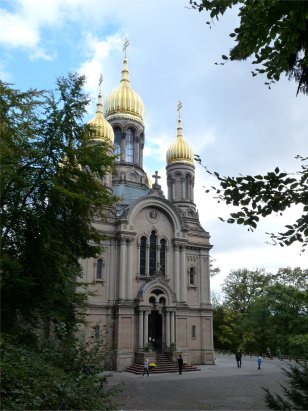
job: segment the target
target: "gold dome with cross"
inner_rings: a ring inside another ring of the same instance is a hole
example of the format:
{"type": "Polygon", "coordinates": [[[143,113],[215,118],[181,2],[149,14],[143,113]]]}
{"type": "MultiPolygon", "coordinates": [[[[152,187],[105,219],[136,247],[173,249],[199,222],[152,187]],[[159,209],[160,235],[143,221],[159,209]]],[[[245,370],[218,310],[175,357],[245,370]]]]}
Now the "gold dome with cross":
{"type": "Polygon", "coordinates": [[[142,100],[138,93],[131,87],[129,78],[128,63],[126,52],[129,43],[126,39],[123,48],[124,54],[123,67],[121,72],[122,76],[119,86],[108,95],[105,101],[105,115],[108,120],[118,117],[134,119],[142,123],[143,125],[144,115],[144,105],[142,100]]]}
{"type": "Polygon", "coordinates": [[[179,101],[177,109],[179,114],[178,113],[178,118],[177,137],[175,142],[171,145],[167,151],[166,156],[166,160],[168,165],[179,163],[184,163],[193,164],[194,160],[194,155],[192,150],[190,146],[186,142],[183,137],[183,130],[182,126],[181,113],[182,103],[179,101]]]}
{"type": "Polygon", "coordinates": [[[103,109],[102,96],[101,86],[103,78],[101,74],[99,82],[99,92],[98,97],[97,108],[95,116],[87,123],[92,126],[94,130],[93,133],[93,139],[106,140],[113,143],[114,139],[114,135],[113,128],[105,118],[103,113],[103,109]]]}

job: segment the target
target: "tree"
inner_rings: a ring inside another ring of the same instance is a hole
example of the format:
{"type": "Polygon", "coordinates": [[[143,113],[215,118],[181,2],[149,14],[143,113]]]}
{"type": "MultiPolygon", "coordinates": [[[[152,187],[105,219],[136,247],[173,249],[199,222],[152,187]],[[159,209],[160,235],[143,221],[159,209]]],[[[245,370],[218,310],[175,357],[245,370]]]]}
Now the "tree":
{"type": "Polygon", "coordinates": [[[270,409],[277,410],[308,410],[308,360],[302,362],[298,365],[290,365],[288,369],[283,368],[284,372],[288,378],[288,386],[282,386],[285,398],[280,395],[275,395],[271,394],[268,388],[263,388],[265,392],[265,400],[267,405],[270,409]]]}
{"type": "MultiPolygon", "coordinates": [[[[237,8],[240,19],[240,25],[229,35],[235,40],[236,44],[229,52],[229,56],[223,55],[223,61],[245,60],[249,57],[254,56],[252,63],[257,66],[251,75],[265,74],[270,82],[265,82],[270,88],[270,84],[279,80],[282,74],[288,75],[289,80],[293,79],[298,83],[297,91],[308,95],[308,2],[299,0],[268,0],[264,1],[244,0],[189,0],[192,7],[200,12],[204,10],[210,13],[210,17],[218,20],[228,9],[237,8]]],[[[210,26],[212,22],[207,22],[210,26]]]]}
{"type": "Polygon", "coordinates": [[[102,183],[105,175],[110,172],[113,164],[112,147],[108,142],[92,138],[95,130],[84,124],[83,120],[89,100],[82,90],[85,80],[83,76],[69,74],[67,78],[58,79],[55,92],[31,90],[22,92],[0,81],[0,102],[1,172],[0,176],[1,194],[0,210],[1,214],[1,279],[2,328],[1,340],[2,404],[5,409],[112,409],[111,392],[105,390],[106,376],[102,376],[105,345],[101,341],[92,343],[91,339],[83,341],[77,337],[78,324],[84,320],[87,292],[80,283],[76,288],[76,280],[81,274],[79,259],[94,257],[101,251],[101,240],[105,237],[92,226],[94,218],[104,218],[116,199],[102,183]]]}
{"type": "Polygon", "coordinates": [[[307,270],[303,270],[298,267],[292,270],[288,268],[281,268],[277,274],[269,274],[261,270],[251,271],[244,269],[232,271],[226,278],[223,285],[224,297],[221,303],[216,302],[214,306],[214,317],[216,321],[214,325],[214,338],[218,348],[236,350],[238,347],[248,352],[264,352],[269,346],[274,354],[279,351],[283,354],[303,359],[308,352],[308,315],[307,270]]]}
{"type": "Polygon", "coordinates": [[[281,172],[277,166],[274,171],[269,172],[265,175],[229,177],[222,176],[217,172],[211,172],[202,163],[201,158],[197,155],[195,159],[203,166],[208,173],[216,177],[220,184],[219,188],[213,186],[209,189],[205,189],[208,194],[212,190],[219,202],[223,201],[234,206],[239,207],[241,210],[230,214],[230,218],[226,219],[219,217],[220,221],[225,221],[232,224],[235,223],[247,226],[252,231],[257,227],[259,220],[273,213],[279,213],[281,216],[285,210],[295,205],[302,207],[302,212],[295,222],[285,226],[285,231],[276,233],[268,233],[274,244],[278,244],[283,247],[299,241],[302,245],[302,250],[304,250],[308,242],[308,194],[307,190],[308,178],[308,164],[306,164],[308,158],[298,157],[303,163],[300,170],[295,174],[281,172]]]}
{"type": "Polygon", "coordinates": [[[246,313],[252,303],[263,294],[265,287],[269,285],[271,278],[271,274],[266,274],[264,270],[256,269],[254,272],[246,269],[239,269],[237,270],[232,270],[225,279],[222,289],[225,295],[224,303],[232,310],[244,314],[246,313]]]}
{"type": "Polygon", "coordinates": [[[101,183],[102,177],[111,170],[114,158],[110,155],[111,145],[104,141],[92,141],[91,136],[92,129],[85,125],[83,119],[89,99],[81,90],[86,78],[71,74],[66,78],[62,78],[57,81],[57,87],[55,92],[31,90],[23,93],[0,81],[1,183],[1,235],[2,257],[1,281],[2,305],[2,331],[8,332],[18,325],[42,326],[43,321],[47,333],[52,323],[64,322],[73,329],[82,316],[86,295],[76,290],[76,279],[81,273],[79,258],[94,257],[101,250],[100,242],[103,236],[91,226],[95,214],[103,217],[106,208],[113,204],[115,198],[101,183]]]}
{"type": "MultiPolygon", "coordinates": [[[[236,41],[236,45],[230,50],[229,56],[223,55],[223,61],[244,60],[251,56],[255,56],[252,63],[258,66],[252,73],[254,75],[265,74],[270,82],[264,83],[270,86],[272,82],[279,81],[282,74],[288,75],[289,80],[293,79],[298,83],[297,91],[308,95],[308,2],[297,0],[269,0],[265,1],[243,0],[189,0],[193,9],[209,12],[212,19],[219,19],[228,9],[237,8],[240,19],[240,25],[229,35],[236,41]]],[[[225,177],[216,172],[207,171],[216,177],[220,184],[220,188],[212,187],[219,200],[240,207],[240,211],[233,213],[226,221],[230,223],[236,223],[248,226],[251,231],[256,228],[260,218],[275,213],[282,214],[285,210],[293,205],[301,205],[303,210],[299,217],[294,223],[287,225],[285,231],[277,233],[270,233],[273,242],[282,246],[287,246],[295,242],[301,242],[304,251],[308,241],[308,195],[307,191],[308,175],[307,157],[297,156],[303,162],[300,169],[295,175],[280,171],[278,167],[265,175],[230,177],[225,177]]],[[[205,168],[198,154],[195,159],[205,168]]]]}

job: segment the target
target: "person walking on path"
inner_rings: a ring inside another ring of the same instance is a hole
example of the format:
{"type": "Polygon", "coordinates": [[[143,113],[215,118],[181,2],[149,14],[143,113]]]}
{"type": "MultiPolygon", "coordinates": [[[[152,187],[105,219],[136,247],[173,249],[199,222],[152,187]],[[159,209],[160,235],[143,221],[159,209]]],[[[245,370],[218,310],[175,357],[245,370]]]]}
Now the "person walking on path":
{"type": "Polygon", "coordinates": [[[145,374],[146,372],[149,377],[149,361],[147,358],[144,362],[143,377],[145,374]]]}
{"type": "Polygon", "coordinates": [[[180,376],[182,374],[183,362],[183,360],[182,355],[179,355],[177,361],[178,359],[178,364],[179,372],[180,376]]]}
{"type": "Polygon", "coordinates": [[[261,369],[262,358],[261,353],[258,357],[257,362],[258,366],[258,370],[262,370],[261,369]]]}
{"type": "Polygon", "coordinates": [[[242,362],[242,355],[241,351],[237,351],[235,355],[236,360],[238,368],[241,368],[242,362]]]}

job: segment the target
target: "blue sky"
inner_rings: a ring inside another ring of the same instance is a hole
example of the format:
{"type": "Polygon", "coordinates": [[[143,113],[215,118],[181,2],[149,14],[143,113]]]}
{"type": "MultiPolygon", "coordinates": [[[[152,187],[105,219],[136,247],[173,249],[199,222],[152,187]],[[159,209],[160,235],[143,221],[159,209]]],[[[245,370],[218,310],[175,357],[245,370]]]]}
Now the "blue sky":
{"type": "MultiPolygon", "coordinates": [[[[296,84],[284,78],[270,90],[264,86],[265,77],[251,77],[252,67],[249,62],[233,62],[222,66],[214,64],[232,47],[233,41],[228,35],[237,25],[237,15],[233,10],[209,28],[207,15],[190,9],[188,0],[18,0],[2,1],[0,5],[0,77],[20,89],[37,88],[53,89],[57,77],[65,75],[70,71],[84,73],[87,78],[86,90],[92,98],[92,104],[89,108],[89,119],[94,113],[99,75],[104,74],[103,92],[105,96],[119,84],[123,53],[122,48],[125,37],[129,38],[128,57],[131,84],[144,100],[145,108],[146,140],[144,166],[147,172],[159,171],[165,188],[165,152],[176,137],[177,115],[176,107],[179,99],[183,104],[182,114],[184,137],[209,168],[225,175],[252,174],[263,173],[278,166],[283,170],[294,171],[300,167],[294,157],[298,154],[307,154],[308,121],[308,99],[304,96],[296,96],[296,84]]],[[[217,290],[223,278],[232,268],[263,268],[274,272],[280,267],[308,266],[308,254],[299,255],[300,247],[296,245],[288,248],[273,247],[267,244],[268,238],[264,232],[277,232],[293,220],[300,210],[289,210],[285,217],[272,216],[264,220],[254,233],[249,233],[242,227],[227,225],[218,220],[219,216],[227,216],[231,209],[217,202],[204,192],[204,187],[215,184],[196,163],[195,198],[202,225],[210,232],[214,246],[212,254],[222,271],[220,276],[213,280],[213,288],[217,290]]]]}

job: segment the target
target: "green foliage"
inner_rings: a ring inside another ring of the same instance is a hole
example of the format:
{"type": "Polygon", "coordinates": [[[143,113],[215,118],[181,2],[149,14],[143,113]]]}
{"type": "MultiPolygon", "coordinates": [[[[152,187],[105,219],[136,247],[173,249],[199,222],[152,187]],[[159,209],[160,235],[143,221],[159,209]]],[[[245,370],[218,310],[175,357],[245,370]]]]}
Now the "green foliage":
{"type": "Polygon", "coordinates": [[[308,364],[307,360],[298,365],[290,365],[288,369],[283,368],[284,372],[288,378],[288,386],[282,386],[284,394],[284,398],[280,395],[275,395],[271,394],[267,388],[263,388],[266,394],[265,399],[267,405],[270,409],[277,410],[308,410],[308,364]]]}
{"type": "Polygon", "coordinates": [[[212,190],[218,200],[240,208],[240,211],[231,213],[227,221],[219,216],[220,221],[225,221],[231,224],[235,223],[246,226],[252,231],[256,228],[260,219],[277,212],[281,215],[289,208],[294,205],[298,205],[302,206],[302,213],[293,224],[285,225],[285,231],[276,233],[268,233],[274,244],[278,244],[281,246],[288,246],[295,242],[301,242],[303,251],[308,244],[308,194],[307,190],[308,180],[308,167],[307,162],[308,158],[297,156],[303,163],[300,170],[295,174],[290,174],[285,172],[281,172],[277,166],[274,171],[269,172],[265,175],[230,177],[225,177],[216,172],[213,173],[204,166],[199,156],[196,156],[196,160],[205,168],[208,173],[216,177],[220,184],[220,188],[212,187],[206,190],[207,193],[212,190]]]}
{"type": "Polygon", "coordinates": [[[281,354],[293,356],[297,358],[303,358],[308,354],[307,345],[308,313],[308,293],[307,289],[308,275],[308,270],[284,268],[279,270],[275,275],[267,274],[261,270],[249,271],[244,269],[231,272],[226,278],[223,286],[224,298],[221,304],[216,304],[213,311],[214,321],[214,340],[217,348],[234,350],[238,348],[248,352],[265,352],[267,347],[271,347],[273,354],[279,350],[281,354]]]}
{"type": "MultiPolygon", "coordinates": [[[[282,74],[288,75],[289,80],[293,79],[298,83],[297,92],[308,93],[308,2],[299,0],[268,0],[264,1],[244,0],[190,0],[191,5],[200,12],[204,10],[210,13],[211,19],[219,19],[228,9],[237,8],[241,24],[229,35],[237,43],[230,51],[228,56],[222,55],[223,61],[244,60],[251,56],[255,57],[252,63],[257,66],[251,75],[265,74],[270,82],[264,83],[270,87],[270,84],[279,80],[282,74]]],[[[211,27],[211,22],[207,22],[211,27]]]]}
{"type": "Polygon", "coordinates": [[[112,398],[118,391],[118,387],[107,390],[107,376],[102,374],[103,344],[99,342],[84,342],[73,337],[65,337],[60,340],[55,340],[41,346],[26,346],[17,338],[6,335],[1,335],[1,363],[2,371],[1,394],[2,409],[11,410],[24,409],[47,410],[77,410],[81,409],[90,410],[96,409],[107,410],[113,410],[112,398]]]}
{"type": "Polygon", "coordinates": [[[2,302],[2,331],[14,330],[16,323],[42,327],[42,321],[48,333],[51,323],[64,322],[73,329],[76,323],[82,319],[86,293],[76,290],[76,279],[81,273],[79,258],[94,257],[101,250],[100,242],[103,236],[92,227],[94,216],[102,218],[107,207],[113,204],[115,199],[101,183],[103,178],[111,169],[114,158],[110,154],[112,148],[108,142],[91,140],[91,129],[82,121],[89,101],[82,89],[86,78],[71,74],[66,78],[58,79],[55,92],[30,90],[24,93],[0,81],[0,89],[1,185],[1,234],[2,256],[1,284],[2,302]]]}

